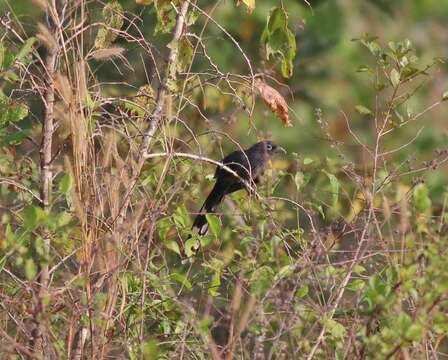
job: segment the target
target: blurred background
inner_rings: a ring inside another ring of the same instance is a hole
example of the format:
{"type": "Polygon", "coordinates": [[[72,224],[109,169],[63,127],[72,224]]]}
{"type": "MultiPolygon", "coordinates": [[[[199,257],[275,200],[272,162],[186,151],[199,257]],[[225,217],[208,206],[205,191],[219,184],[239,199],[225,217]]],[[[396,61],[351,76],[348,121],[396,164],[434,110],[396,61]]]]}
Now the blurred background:
{"type": "MultiPolygon", "coordinates": [[[[266,79],[283,94],[290,107],[293,127],[287,128],[258,100],[253,121],[257,131],[249,131],[250,126],[248,116],[244,111],[235,111],[236,105],[231,96],[225,96],[212,87],[206,88],[199,102],[202,112],[212,121],[208,124],[197,111],[188,112],[188,122],[199,132],[214,128],[229,134],[243,145],[250,145],[258,137],[268,137],[301,156],[323,161],[325,157],[334,153],[316,118],[316,109],[320,109],[320,116],[328,125],[327,129],[333,138],[340,141],[356,162],[363,161],[362,151],[350,135],[342,111],[346,114],[359,137],[368,143],[372,141],[372,121],[355,111],[355,106],[362,105],[371,109],[375,107],[375,93],[372,89],[371,77],[359,70],[365,65],[372,65],[367,48],[352,40],[367,33],[378,37],[378,43],[387,48],[387,42],[409,39],[415,47],[420,65],[431,64],[437,58],[442,59],[448,57],[448,33],[445,28],[448,18],[448,2],[432,0],[391,1],[379,0],[365,0],[356,2],[340,0],[301,1],[286,1],[285,6],[289,14],[289,25],[296,37],[297,49],[292,77],[284,80],[271,62],[267,62],[259,40],[266,23],[266,16],[273,5],[272,1],[257,0],[255,10],[249,16],[242,3],[238,12],[233,1],[201,1],[202,9],[212,15],[239,43],[252,62],[255,72],[270,75],[277,83],[266,79]]],[[[385,148],[393,149],[411,140],[419,130],[419,136],[398,156],[402,159],[411,159],[417,165],[433,156],[436,149],[446,146],[448,127],[445,106],[439,106],[421,117],[417,122],[409,124],[385,139],[385,148]]],[[[96,77],[109,83],[125,81],[129,84],[103,84],[103,95],[132,95],[149,79],[155,88],[153,65],[141,55],[141,49],[118,38],[115,45],[126,47],[125,57],[131,66],[118,72],[114,62],[104,62],[96,68],[96,77]]],[[[203,35],[208,55],[224,74],[228,72],[249,75],[249,70],[243,56],[238,56],[233,45],[215,24],[208,24],[203,35]]],[[[429,70],[427,79],[423,79],[419,90],[402,111],[416,114],[440,99],[442,93],[448,89],[448,64],[441,62],[429,70]]],[[[44,14],[29,0],[4,1],[0,5],[1,12],[11,11],[24,27],[27,33],[34,33],[37,20],[44,21],[44,14]]],[[[146,24],[157,23],[154,7],[144,7],[130,0],[120,1],[125,11],[138,14],[146,24]]],[[[440,194],[447,181],[448,172],[446,166],[426,176],[432,193],[440,194]]],[[[154,27],[146,26],[142,29],[146,38],[157,46],[168,42],[171,34],[154,36],[154,27]]],[[[203,69],[206,60],[200,55],[195,57],[192,70],[203,69]]],[[[90,14],[92,22],[101,16],[102,7],[95,3],[90,14]]],[[[201,15],[194,27],[201,30],[206,20],[201,15]]],[[[159,53],[157,59],[162,62],[167,53],[159,53]]],[[[92,29],[92,38],[96,33],[92,29]]]]}

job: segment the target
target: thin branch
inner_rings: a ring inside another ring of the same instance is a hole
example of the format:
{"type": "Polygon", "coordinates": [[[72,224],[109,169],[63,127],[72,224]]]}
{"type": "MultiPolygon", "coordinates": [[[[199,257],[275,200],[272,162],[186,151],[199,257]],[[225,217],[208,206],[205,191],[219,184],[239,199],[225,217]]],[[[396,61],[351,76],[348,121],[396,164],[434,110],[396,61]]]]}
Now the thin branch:
{"type": "Polygon", "coordinates": [[[33,198],[37,200],[40,204],[43,203],[43,202],[39,195],[35,193],[30,189],[23,185],[11,179],[5,178],[0,178],[0,184],[6,184],[14,186],[28,193],[33,196],[33,198]]]}
{"type": "Polygon", "coordinates": [[[259,197],[259,196],[256,192],[255,188],[247,181],[242,178],[236,172],[226,165],[220,162],[200,155],[196,155],[188,153],[178,152],[163,152],[159,153],[154,153],[148,154],[144,157],[147,159],[159,157],[183,157],[205,162],[213,164],[219,167],[228,172],[240,180],[241,180],[248,190],[254,193],[259,197]]]}
{"type": "MultiPolygon", "coordinates": [[[[178,47],[173,46],[170,51],[163,80],[159,89],[154,110],[152,112],[147,118],[149,125],[143,136],[137,156],[137,163],[133,169],[132,176],[128,190],[125,195],[123,203],[121,207],[117,221],[118,226],[122,224],[125,220],[132,193],[137,182],[142,168],[144,164],[147,152],[153,138],[158,128],[160,122],[163,116],[163,107],[165,102],[165,98],[167,94],[167,86],[169,79],[169,72],[171,67],[177,62],[178,54],[178,47]]],[[[182,6],[177,18],[175,30],[172,41],[177,42],[181,37],[190,2],[185,1],[182,6]]]]}

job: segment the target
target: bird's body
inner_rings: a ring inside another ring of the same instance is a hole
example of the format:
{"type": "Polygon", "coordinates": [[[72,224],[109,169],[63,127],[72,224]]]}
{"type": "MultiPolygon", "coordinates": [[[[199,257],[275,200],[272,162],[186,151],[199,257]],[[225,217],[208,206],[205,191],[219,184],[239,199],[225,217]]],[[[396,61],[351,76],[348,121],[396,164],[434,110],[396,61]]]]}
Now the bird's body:
{"type": "Polygon", "coordinates": [[[221,202],[225,196],[246,187],[246,184],[252,185],[258,183],[260,177],[264,171],[267,162],[271,156],[279,150],[284,150],[269,141],[263,141],[253,145],[249,149],[234,151],[223,159],[222,163],[235,172],[239,176],[237,177],[222,167],[217,167],[215,174],[216,183],[205,201],[193,223],[192,229],[197,231],[199,235],[204,235],[208,229],[206,214],[215,212],[217,207],[221,202]]]}

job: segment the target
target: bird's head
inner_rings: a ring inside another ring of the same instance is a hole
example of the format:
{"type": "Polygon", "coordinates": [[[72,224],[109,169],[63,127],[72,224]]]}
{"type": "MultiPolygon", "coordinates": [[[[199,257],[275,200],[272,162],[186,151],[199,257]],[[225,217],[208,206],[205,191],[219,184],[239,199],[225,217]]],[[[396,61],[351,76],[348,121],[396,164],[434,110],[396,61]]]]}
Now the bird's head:
{"type": "Polygon", "coordinates": [[[286,150],[283,148],[270,141],[264,141],[258,144],[262,144],[263,147],[266,153],[270,156],[272,156],[280,152],[286,153],[286,150]]]}

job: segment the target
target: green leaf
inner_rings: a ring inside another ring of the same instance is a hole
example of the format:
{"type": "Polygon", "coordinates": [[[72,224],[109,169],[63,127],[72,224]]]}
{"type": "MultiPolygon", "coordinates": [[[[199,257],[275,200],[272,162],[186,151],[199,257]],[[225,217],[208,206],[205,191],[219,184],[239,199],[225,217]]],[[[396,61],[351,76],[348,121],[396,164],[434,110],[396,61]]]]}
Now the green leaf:
{"type": "Polygon", "coordinates": [[[31,37],[27,39],[25,43],[21,48],[16,56],[16,59],[20,61],[22,60],[30,54],[32,50],[34,44],[37,40],[37,38],[35,37],[31,37]]]}
{"type": "Polygon", "coordinates": [[[174,27],[176,22],[176,11],[173,11],[172,5],[170,0],[154,0],[154,5],[156,10],[157,18],[157,24],[155,30],[155,34],[160,33],[170,33],[174,27]]]}
{"type": "Polygon", "coordinates": [[[409,315],[405,313],[401,312],[403,313],[400,313],[396,321],[396,324],[401,333],[404,335],[409,328],[412,324],[413,322],[409,315]]]}
{"type": "Polygon", "coordinates": [[[221,226],[220,221],[218,216],[211,214],[206,214],[206,218],[210,228],[212,232],[215,236],[216,237],[218,236],[221,230],[221,226]]]}
{"type": "Polygon", "coordinates": [[[67,173],[65,173],[59,182],[59,190],[62,194],[66,194],[69,193],[72,187],[72,183],[73,183],[71,176],[67,173]]]}
{"type": "Polygon", "coordinates": [[[294,35],[288,27],[288,15],[283,7],[272,8],[267,19],[267,23],[261,37],[261,43],[264,45],[266,53],[266,58],[269,60],[272,56],[281,61],[281,72],[283,77],[288,78],[292,76],[293,72],[293,65],[292,61],[294,60],[296,53],[296,43],[294,35]]]}
{"type": "Polygon", "coordinates": [[[413,202],[416,209],[419,213],[429,213],[431,210],[432,203],[430,198],[429,197],[429,191],[425,184],[420,184],[415,187],[413,195],[413,202]]]}
{"type": "Polygon", "coordinates": [[[34,244],[34,248],[36,252],[39,256],[44,257],[46,256],[45,251],[45,243],[42,237],[39,236],[35,239],[34,244]]]}
{"type": "Polygon", "coordinates": [[[31,281],[32,280],[34,279],[37,273],[37,267],[34,262],[33,259],[29,258],[25,261],[24,271],[25,269],[25,275],[27,279],[31,281]]]}
{"type": "Polygon", "coordinates": [[[166,237],[169,231],[172,226],[170,219],[166,218],[164,219],[162,219],[159,221],[157,223],[158,234],[161,240],[164,241],[166,240],[166,237]]]}
{"type": "Polygon", "coordinates": [[[71,222],[72,218],[72,217],[68,212],[64,211],[57,214],[57,227],[63,227],[67,225],[71,222]]]}
{"type": "Polygon", "coordinates": [[[382,54],[382,50],[380,46],[377,42],[373,41],[371,41],[366,43],[368,48],[375,57],[379,58],[381,55],[382,54]]]}
{"type": "Polygon", "coordinates": [[[365,282],[361,279],[355,279],[347,285],[347,288],[352,291],[357,291],[361,289],[365,286],[365,282]]]}
{"type": "Polygon", "coordinates": [[[417,323],[414,323],[409,326],[404,335],[406,340],[411,341],[418,341],[421,339],[423,332],[423,330],[421,324],[417,323]]]}
{"type": "Polygon", "coordinates": [[[1,41],[0,44],[0,72],[5,71],[11,67],[14,62],[15,58],[14,54],[7,49],[1,41]]]}
{"type": "Polygon", "coordinates": [[[213,323],[214,323],[214,319],[210,316],[209,315],[205,315],[199,322],[198,320],[197,326],[199,333],[203,336],[209,336],[210,332],[210,328],[213,323]]]}
{"type": "Polygon", "coordinates": [[[357,69],[356,71],[359,72],[366,72],[371,70],[368,66],[364,65],[360,65],[357,69]]]}
{"type": "Polygon", "coordinates": [[[181,206],[177,208],[175,214],[173,214],[173,219],[175,223],[178,228],[182,229],[187,227],[187,225],[186,225],[189,220],[188,212],[184,206],[181,206]]]}
{"type": "Polygon", "coordinates": [[[294,179],[297,190],[299,191],[302,186],[304,183],[304,174],[300,171],[295,174],[294,179]]]}
{"type": "Polygon", "coordinates": [[[330,181],[330,184],[332,196],[332,206],[336,206],[338,202],[339,194],[339,187],[340,187],[338,179],[332,174],[329,173],[324,170],[323,172],[326,174],[330,181]]]}
{"type": "Polygon", "coordinates": [[[192,284],[191,283],[186,276],[183,275],[178,273],[174,273],[170,274],[170,276],[172,279],[177,281],[187,288],[189,290],[193,289],[192,288],[192,284]]]}
{"type": "Polygon", "coordinates": [[[13,105],[12,105],[9,111],[10,121],[13,122],[17,122],[22,120],[27,116],[29,111],[28,107],[24,104],[15,104],[13,105]]]}
{"type": "Polygon", "coordinates": [[[209,295],[215,297],[219,295],[218,289],[221,284],[221,271],[219,270],[215,272],[212,278],[210,286],[208,290],[209,295]]]}
{"type": "Polygon", "coordinates": [[[6,226],[5,233],[4,233],[7,240],[13,242],[16,240],[16,236],[13,231],[11,226],[12,225],[8,223],[6,226]]]}
{"type": "Polygon", "coordinates": [[[145,342],[141,345],[143,354],[145,360],[156,360],[160,358],[159,355],[160,351],[159,346],[159,344],[156,340],[152,339],[145,342]]]}
{"type": "Polygon", "coordinates": [[[9,146],[13,145],[14,146],[21,144],[24,139],[30,134],[30,130],[19,130],[7,135],[1,137],[0,142],[0,147],[9,146]]]}
{"type": "Polygon", "coordinates": [[[26,229],[31,231],[35,229],[38,225],[38,214],[35,206],[29,206],[24,209],[23,214],[23,219],[24,225],[26,229]]]}
{"type": "Polygon", "coordinates": [[[216,237],[212,234],[207,234],[199,237],[200,244],[202,248],[204,248],[210,244],[215,238],[216,237]]]}
{"type": "Polygon", "coordinates": [[[106,4],[103,9],[102,13],[105,25],[108,27],[101,27],[98,31],[97,35],[95,39],[95,48],[102,49],[109,48],[114,41],[117,37],[117,32],[112,31],[110,28],[120,30],[124,22],[123,9],[119,2],[114,0],[106,4]]]}
{"type": "Polygon", "coordinates": [[[347,331],[343,325],[332,319],[326,321],[327,329],[327,331],[333,336],[331,337],[339,339],[344,338],[344,337],[347,331]]]}
{"type": "Polygon", "coordinates": [[[309,293],[309,289],[308,285],[304,285],[296,291],[295,296],[299,298],[303,298],[309,293]]]}
{"type": "Polygon", "coordinates": [[[195,255],[196,251],[199,247],[200,244],[198,239],[194,237],[192,237],[186,241],[184,245],[186,257],[190,257],[194,255],[195,255]]]}
{"type": "Polygon", "coordinates": [[[252,13],[255,8],[255,0],[242,0],[242,1],[247,7],[247,11],[248,13],[252,13]]]}
{"type": "Polygon", "coordinates": [[[294,273],[295,266],[291,264],[290,264],[282,267],[275,277],[275,280],[279,280],[290,276],[294,273]]]}
{"type": "Polygon", "coordinates": [[[174,252],[180,256],[181,256],[181,254],[179,246],[177,242],[173,240],[168,240],[164,242],[164,246],[168,249],[174,252]]]}
{"type": "Polygon", "coordinates": [[[396,69],[392,69],[391,73],[390,74],[390,79],[393,86],[396,87],[399,85],[400,81],[400,74],[396,69]]]}
{"type": "Polygon", "coordinates": [[[182,37],[182,39],[177,43],[178,49],[177,68],[179,72],[183,72],[187,71],[191,63],[193,56],[193,48],[191,44],[186,37],[182,37]]]}
{"type": "Polygon", "coordinates": [[[275,274],[272,268],[268,266],[262,266],[254,271],[251,276],[250,281],[250,286],[252,294],[256,296],[261,297],[265,294],[272,285],[274,281],[275,274]]]}
{"type": "Polygon", "coordinates": [[[4,61],[5,57],[6,49],[4,46],[3,42],[0,42],[0,70],[1,72],[4,68],[4,61]]]}
{"type": "Polygon", "coordinates": [[[372,111],[366,107],[362,105],[356,105],[355,108],[356,111],[361,114],[366,115],[373,115],[372,111]]]}
{"type": "Polygon", "coordinates": [[[188,12],[187,14],[186,25],[189,27],[195,24],[200,14],[198,10],[194,9],[189,11],[188,12]]]}
{"type": "Polygon", "coordinates": [[[308,165],[314,162],[315,161],[311,158],[308,157],[304,159],[303,162],[304,165],[308,165]]]}

